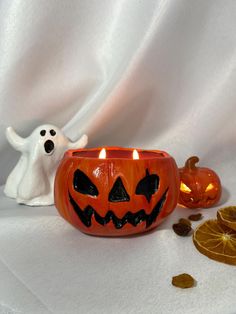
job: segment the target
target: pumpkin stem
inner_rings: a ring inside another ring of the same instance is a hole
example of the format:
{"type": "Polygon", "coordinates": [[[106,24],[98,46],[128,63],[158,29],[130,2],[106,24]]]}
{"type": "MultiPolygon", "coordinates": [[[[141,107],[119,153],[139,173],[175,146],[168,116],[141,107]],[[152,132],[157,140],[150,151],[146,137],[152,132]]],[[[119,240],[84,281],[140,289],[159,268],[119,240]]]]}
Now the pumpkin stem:
{"type": "Polygon", "coordinates": [[[197,156],[193,156],[189,158],[188,158],[186,162],[185,163],[185,168],[189,169],[190,170],[195,170],[197,168],[195,164],[199,162],[199,158],[197,156]]]}

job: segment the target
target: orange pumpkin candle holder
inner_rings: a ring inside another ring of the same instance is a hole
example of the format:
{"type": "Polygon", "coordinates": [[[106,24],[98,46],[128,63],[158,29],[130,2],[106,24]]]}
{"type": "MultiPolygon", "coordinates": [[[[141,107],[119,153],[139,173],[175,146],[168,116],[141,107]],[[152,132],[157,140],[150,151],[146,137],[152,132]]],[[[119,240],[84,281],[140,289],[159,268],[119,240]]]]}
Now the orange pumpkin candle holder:
{"type": "Polygon", "coordinates": [[[210,207],[214,205],[220,200],[221,194],[222,189],[220,180],[217,174],[212,170],[208,168],[200,167],[196,167],[196,163],[198,163],[200,159],[196,156],[194,156],[189,158],[186,162],[184,167],[179,169],[180,177],[180,185],[179,204],[183,205],[189,208],[205,208],[210,207]]]}
{"type": "Polygon", "coordinates": [[[174,160],[171,156],[164,152],[160,151],[135,150],[127,148],[111,147],[104,149],[99,148],[87,149],[70,150],[66,152],[58,168],[55,180],[55,204],[60,214],[69,222],[77,228],[88,234],[103,236],[124,236],[143,232],[152,229],[158,225],[173,211],[177,204],[179,191],[179,180],[178,169],[174,160]]]}

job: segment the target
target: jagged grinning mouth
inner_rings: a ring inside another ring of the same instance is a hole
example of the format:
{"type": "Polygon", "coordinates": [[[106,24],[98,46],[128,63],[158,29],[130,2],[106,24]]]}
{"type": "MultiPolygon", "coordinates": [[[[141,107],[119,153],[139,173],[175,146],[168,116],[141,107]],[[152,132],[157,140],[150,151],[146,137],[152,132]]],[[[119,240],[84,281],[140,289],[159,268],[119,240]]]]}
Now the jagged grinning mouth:
{"type": "Polygon", "coordinates": [[[208,196],[202,199],[196,200],[192,197],[187,197],[189,198],[185,197],[184,198],[183,197],[184,201],[190,202],[194,202],[196,204],[202,203],[202,201],[206,202],[210,201],[214,201],[216,198],[217,197],[212,197],[208,196]]]}
{"type": "Polygon", "coordinates": [[[112,221],[116,229],[120,229],[127,223],[128,223],[135,227],[141,222],[146,221],[146,228],[151,227],[152,223],[156,221],[156,219],[160,212],[166,199],[167,191],[168,193],[168,187],[160,199],[155,206],[150,214],[146,214],[144,208],[134,214],[129,211],[122,217],[124,218],[119,218],[115,215],[113,211],[108,211],[105,217],[100,216],[89,204],[83,211],[79,206],[72,197],[69,192],[69,198],[71,205],[83,224],[87,227],[91,227],[91,220],[93,215],[95,219],[100,225],[106,226],[105,225],[112,221]]]}

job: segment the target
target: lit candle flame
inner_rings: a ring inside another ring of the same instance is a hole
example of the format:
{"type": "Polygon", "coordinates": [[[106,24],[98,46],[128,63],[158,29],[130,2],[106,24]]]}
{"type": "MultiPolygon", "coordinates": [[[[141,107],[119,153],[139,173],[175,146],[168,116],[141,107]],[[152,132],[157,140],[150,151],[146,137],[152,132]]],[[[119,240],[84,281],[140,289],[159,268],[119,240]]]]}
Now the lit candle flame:
{"type": "Polygon", "coordinates": [[[106,151],[104,147],[100,152],[99,155],[99,159],[106,159],[106,151]]]}
{"type": "Polygon", "coordinates": [[[135,160],[139,159],[139,154],[137,150],[135,148],[133,151],[133,159],[135,160]]]}

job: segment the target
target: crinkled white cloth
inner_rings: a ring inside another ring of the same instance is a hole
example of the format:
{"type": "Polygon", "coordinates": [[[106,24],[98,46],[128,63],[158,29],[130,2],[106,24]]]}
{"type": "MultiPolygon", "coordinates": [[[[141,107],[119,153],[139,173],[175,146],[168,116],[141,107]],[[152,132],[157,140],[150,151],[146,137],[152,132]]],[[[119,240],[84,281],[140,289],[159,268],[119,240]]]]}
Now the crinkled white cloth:
{"type": "MultiPolygon", "coordinates": [[[[0,183],[4,184],[7,176],[19,157],[7,143],[4,136],[5,126],[12,125],[20,135],[28,135],[38,124],[51,123],[63,128],[67,136],[73,140],[83,133],[89,134],[89,146],[115,145],[162,149],[172,154],[180,166],[189,155],[199,155],[202,165],[209,166],[218,172],[225,188],[224,197],[229,204],[234,204],[236,187],[236,70],[236,1],[208,0],[133,0],[71,1],[53,0],[32,1],[28,0],[0,1],[0,133],[0,183]]],[[[0,300],[2,313],[159,313],[236,314],[236,272],[234,267],[212,261],[201,255],[194,249],[190,238],[178,238],[169,227],[177,218],[190,212],[179,210],[157,231],[141,237],[121,239],[104,239],[85,236],[58,217],[54,207],[42,208],[30,208],[16,205],[14,201],[1,196],[0,211],[0,300]],[[171,277],[180,272],[190,272],[198,281],[197,287],[186,291],[179,290],[171,286],[171,277]]],[[[215,209],[204,210],[206,217],[213,216],[215,209]]]]}
{"type": "MultiPolygon", "coordinates": [[[[7,199],[1,193],[0,200],[0,305],[0,313],[45,314],[51,313],[70,314],[118,314],[122,313],[143,314],[236,314],[236,273],[235,266],[226,265],[209,259],[197,251],[193,245],[191,237],[179,237],[172,230],[171,225],[181,217],[186,217],[194,211],[187,209],[179,208],[158,228],[153,232],[140,236],[128,238],[102,238],[89,236],[82,233],[61,218],[54,207],[34,208],[18,205],[13,200],[7,199]],[[171,277],[184,272],[191,274],[197,281],[196,287],[184,290],[171,286],[171,277]]],[[[202,210],[205,219],[215,216],[216,208],[202,210]]],[[[228,204],[236,201],[235,197],[228,200],[228,204]]],[[[192,224],[195,228],[198,222],[192,224]]]]}
{"type": "MultiPolygon", "coordinates": [[[[196,154],[213,167],[220,164],[222,169],[230,167],[236,153],[235,123],[236,79],[236,1],[174,0],[107,0],[97,1],[69,0],[71,1],[53,0],[32,1],[28,0],[0,1],[0,131],[2,135],[6,126],[11,125],[22,135],[28,135],[34,127],[46,122],[63,127],[67,135],[73,140],[83,133],[88,133],[90,146],[107,145],[136,146],[168,150],[181,164],[189,155],[196,154]]],[[[4,183],[6,176],[16,161],[16,156],[6,143],[3,135],[0,139],[0,182],[4,183]]]]}

